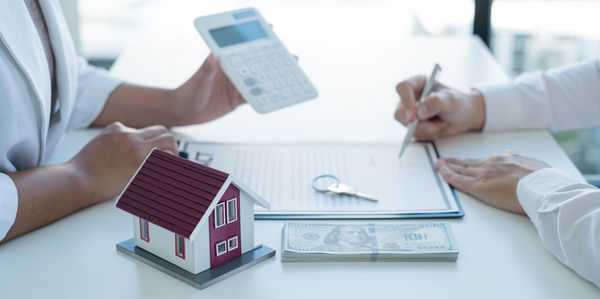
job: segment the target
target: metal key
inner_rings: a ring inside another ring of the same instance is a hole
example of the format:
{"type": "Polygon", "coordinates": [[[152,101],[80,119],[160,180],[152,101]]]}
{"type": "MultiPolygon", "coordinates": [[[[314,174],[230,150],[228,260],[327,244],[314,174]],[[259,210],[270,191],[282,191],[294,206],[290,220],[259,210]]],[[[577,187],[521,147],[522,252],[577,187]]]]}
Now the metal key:
{"type": "Polygon", "coordinates": [[[354,191],[354,189],[350,186],[341,183],[339,184],[332,185],[327,188],[328,191],[339,194],[344,194],[357,197],[371,201],[376,202],[378,202],[378,199],[366,194],[354,191]]]}

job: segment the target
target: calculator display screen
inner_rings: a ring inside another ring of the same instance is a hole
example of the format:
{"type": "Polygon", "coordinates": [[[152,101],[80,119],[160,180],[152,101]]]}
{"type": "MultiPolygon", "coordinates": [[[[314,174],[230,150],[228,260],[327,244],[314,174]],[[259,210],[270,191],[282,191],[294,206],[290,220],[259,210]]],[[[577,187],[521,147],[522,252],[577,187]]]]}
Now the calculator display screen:
{"type": "Polygon", "coordinates": [[[269,37],[259,22],[260,21],[255,20],[230,26],[209,30],[210,34],[215,41],[219,47],[225,47],[234,45],[246,42],[261,39],[269,37]]]}

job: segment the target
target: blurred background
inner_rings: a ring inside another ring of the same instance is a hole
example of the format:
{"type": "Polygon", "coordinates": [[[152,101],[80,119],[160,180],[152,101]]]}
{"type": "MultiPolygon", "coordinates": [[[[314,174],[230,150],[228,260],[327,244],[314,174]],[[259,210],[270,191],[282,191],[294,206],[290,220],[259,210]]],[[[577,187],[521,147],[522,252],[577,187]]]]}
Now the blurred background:
{"type": "MultiPolygon", "coordinates": [[[[92,64],[109,69],[122,51],[140,34],[147,34],[148,28],[158,28],[163,24],[175,22],[191,23],[192,17],[248,6],[258,7],[265,17],[276,25],[276,31],[307,29],[307,34],[323,25],[339,27],[338,34],[350,37],[389,34],[412,36],[457,36],[478,33],[489,46],[490,50],[510,76],[514,77],[526,71],[542,70],[600,56],[600,1],[590,0],[389,0],[222,0],[215,1],[162,0],[61,0],[78,52],[92,64]],[[363,32],[365,23],[382,28],[377,32],[363,32]],[[303,22],[301,27],[288,19],[299,15],[297,22],[303,22]]],[[[584,175],[591,177],[600,173],[600,129],[559,133],[554,136],[584,175]]]]}

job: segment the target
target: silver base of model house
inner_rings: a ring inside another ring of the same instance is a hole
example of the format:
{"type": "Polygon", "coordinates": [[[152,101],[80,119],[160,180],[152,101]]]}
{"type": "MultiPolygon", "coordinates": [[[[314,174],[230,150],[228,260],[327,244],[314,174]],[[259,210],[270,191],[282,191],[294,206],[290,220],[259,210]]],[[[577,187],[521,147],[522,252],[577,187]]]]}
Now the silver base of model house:
{"type": "Polygon", "coordinates": [[[260,245],[236,258],[226,263],[211,269],[206,270],[197,274],[193,274],[153,254],[141,248],[135,246],[133,238],[116,244],[117,251],[129,256],[153,267],[190,285],[198,289],[203,289],[240,272],[275,255],[275,250],[266,246],[260,245]]]}

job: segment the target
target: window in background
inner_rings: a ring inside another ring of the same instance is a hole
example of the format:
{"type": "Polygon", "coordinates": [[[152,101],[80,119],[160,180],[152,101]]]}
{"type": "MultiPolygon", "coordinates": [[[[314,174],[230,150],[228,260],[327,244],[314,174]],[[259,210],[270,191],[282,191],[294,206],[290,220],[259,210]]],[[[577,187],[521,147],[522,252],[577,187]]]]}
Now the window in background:
{"type": "Polygon", "coordinates": [[[514,76],[527,71],[542,70],[596,57],[600,54],[600,17],[600,2],[593,0],[556,0],[552,1],[536,0],[529,1],[501,0],[495,0],[492,9],[492,26],[493,30],[492,47],[496,56],[509,72],[514,76]]]}
{"type": "Polygon", "coordinates": [[[83,0],[79,0],[77,4],[79,13],[80,35],[80,47],[81,55],[88,60],[91,64],[105,68],[110,68],[120,53],[128,43],[142,27],[142,23],[144,19],[143,8],[158,0],[109,0],[105,1],[83,0]]]}
{"type": "MultiPolygon", "coordinates": [[[[109,0],[103,1],[79,0],[81,47],[82,55],[92,63],[109,68],[120,53],[143,29],[157,21],[156,16],[161,14],[164,19],[190,18],[200,12],[213,12],[238,7],[259,6],[280,31],[286,31],[291,24],[282,15],[292,10],[299,16],[311,16],[312,26],[330,26],[344,29],[337,31],[341,34],[364,37],[377,32],[361,33],[360,29],[364,27],[364,22],[380,22],[382,26],[392,24],[399,35],[419,35],[442,36],[471,35],[473,30],[474,0],[286,0],[234,0],[202,1],[182,0],[178,1],[160,0],[109,0]]],[[[492,30],[491,49],[505,70],[513,77],[524,72],[551,68],[600,56],[600,0],[494,0],[492,10],[492,30]]],[[[600,158],[596,149],[600,149],[600,130],[554,134],[557,140],[584,174],[600,173],[600,158]]],[[[308,28],[304,28],[307,33],[314,33],[308,28]]]]}
{"type": "Polygon", "coordinates": [[[473,30],[474,4],[474,0],[454,0],[450,1],[438,0],[423,0],[421,1],[412,1],[412,6],[414,13],[414,20],[417,25],[414,30],[414,34],[419,35],[448,36],[464,35],[468,36],[472,35],[473,30]]]}
{"type": "MultiPolygon", "coordinates": [[[[562,0],[549,1],[537,0],[530,1],[502,0],[495,0],[492,9],[492,48],[495,55],[503,66],[513,77],[525,72],[553,68],[588,59],[600,58],[600,51],[600,2],[595,0],[578,0],[574,1],[562,0]]],[[[600,129],[560,133],[553,135],[583,174],[600,174],[600,129]]]]}
{"type": "MultiPolygon", "coordinates": [[[[118,56],[139,33],[158,22],[171,22],[176,19],[191,20],[193,16],[241,7],[254,6],[259,8],[267,18],[275,24],[277,30],[284,32],[298,25],[289,23],[290,11],[299,19],[311,19],[310,23],[302,24],[308,35],[317,32],[320,25],[327,29],[336,30],[340,39],[361,37],[365,37],[365,42],[373,42],[370,37],[392,33],[398,36],[419,35],[434,35],[438,36],[457,35],[470,35],[472,31],[472,22],[474,5],[472,0],[351,0],[230,0],[208,1],[182,0],[177,1],[161,0],[107,0],[103,1],[85,0],[77,0],[80,20],[81,54],[91,63],[109,68],[118,56]],[[370,29],[378,26],[385,30],[374,31],[370,29]]],[[[323,36],[312,36],[319,42],[327,42],[323,36]]]]}

